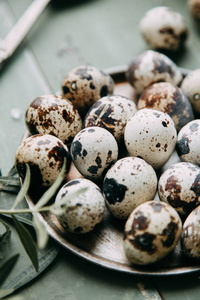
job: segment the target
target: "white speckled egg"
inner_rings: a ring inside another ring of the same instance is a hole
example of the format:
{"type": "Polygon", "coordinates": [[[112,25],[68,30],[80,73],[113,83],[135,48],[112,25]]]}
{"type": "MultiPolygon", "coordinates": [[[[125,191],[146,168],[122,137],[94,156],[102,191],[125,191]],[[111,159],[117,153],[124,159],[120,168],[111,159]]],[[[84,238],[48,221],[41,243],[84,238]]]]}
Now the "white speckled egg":
{"type": "Polygon", "coordinates": [[[164,202],[156,201],[149,201],[140,205],[132,212],[127,221],[125,225],[125,231],[123,243],[125,253],[129,261],[135,264],[142,265],[146,265],[157,261],[164,257],[172,251],[177,244],[180,238],[182,229],[182,223],[180,218],[177,212],[168,204],[164,202]]]}
{"type": "Polygon", "coordinates": [[[127,74],[127,78],[129,82],[134,88],[137,94],[141,94],[144,90],[146,88],[150,85],[154,83],[163,81],[166,82],[170,82],[177,85],[182,81],[183,76],[180,70],[174,62],[169,58],[165,55],[156,51],[151,50],[147,50],[134,58],[130,64],[129,63],[127,74]]]}
{"type": "Polygon", "coordinates": [[[67,166],[66,173],[68,172],[70,167],[71,159],[67,146],[58,138],[48,134],[42,135],[38,134],[29,137],[24,140],[18,148],[15,157],[15,165],[20,177],[24,179],[26,171],[26,163],[29,164],[31,173],[31,186],[43,186],[47,187],[53,184],[60,172],[62,168],[64,157],[68,158],[67,159],[67,166]]]}
{"type": "Polygon", "coordinates": [[[164,165],[168,160],[172,154],[175,148],[177,138],[177,134],[175,126],[173,121],[169,115],[163,112],[158,111],[151,109],[141,109],[135,113],[135,114],[127,123],[124,134],[125,143],[128,153],[132,156],[136,156],[144,159],[148,163],[153,166],[154,169],[158,169],[164,165]]]}
{"type": "Polygon", "coordinates": [[[73,162],[76,167],[81,174],[85,177],[91,179],[97,180],[101,179],[103,175],[112,164],[117,160],[118,156],[118,146],[116,141],[113,135],[107,130],[103,128],[93,126],[81,130],[75,137],[72,142],[70,150],[73,162]]]}
{"type": "Polygon", "coordinates": [[[199,86],[200,78],[200,69],[196,69],[196,70],[189,72],[185,77],[182,82],[180,87],[184,93],[189,99],[195,112],[200,113],[200,84],[199,86]]]}
{"type": "Polygon", "coordinates": [[[62,85],[62,90],[63,96],[70,100],[73,104],[78,110],[82,117],[94,103],[99,99],[105,96],[113,93],[114,85],[114,81],[110,75],[97,68],[93,66],[80,66],[70,71],[64,79],[62,85]]]}
{"type": "Polygon", "coordinates": [[[108,171],[105,176],[103,184],[103,192],[106,202],[108,208],[111,213],[117,218],[122,219],[126,219],[135,208],[142,203],[154,199],[156,193],[157,187],[157,177],[155,172],[151,165],[147,164],[144,160],[136,157],[124,157],[126,158],[119,159],[108,171]]]}
{"type": "Polygon", "coordinates": [[[179,50],[184,44],[187,38],[189,33],[186,22],[182,15],[171,8],[166,6],[159,6],[148,10],[140,22],[140,30],[143,36],[149,45],[155,49],[175,50],[179,50]]]}
{"type": "Polygon", "coordinates": [[[25,118],[26,124],[28,129],[31,134],[51,134],[57,137],[62,140],[65,144],[69,146],[71,142],[74,137],[82,128],[82,121],[78,112],[74,107],[70,101],[60,96],[56,95],[47,94],[37,98],[32,101],[26,111],[25,118]]]}
{"type": "Polygon", "coordinates": [[[193,120],[194,118],[193,110],[190,102],[187,96],[183,92],[180,88],[173,84],[168,82],[161,82],[157,83],[151,85],[151,86],[147,87],[140,97],[138,101],[138,109],[147,108],[155,109],[169,114],[174,122],[175,126],[178,132],[184,125],[193,120]]]}
{"type": "Polygon", "coordinates": [[[83,124],[84,127],[98,126],[106,129],[111,132],[114,136],[117,142],[120,143],[124,140],[124,129],[127,122],[132,115],[137,111],[136,104],[131,100],[125,97],[118,95],[109,95],[111,96],[106,96],[100,99],[94,104],[92,106],[86,115],[83,124]]]}
{"type": "Polygon", "coordinates": [[[66,198],[66,203],[62,203],[62,209],[65,205],[66,210],[64,214],[58,215],[57,214],[57,218],[61,225],[69,231],[75,233],[86,233],[94,229],[95,225],[101,222],[104,215],[105,209],[105,203],[104,198],[101,191],[97,185],[91,181],[85,178],[81,178],[72,180],[65,184],[59,191],[57,195],[55,200],[57,205],[60,201],[64,202],[66,198]],[[76,196],[72,194],[83,188],[88,188],[84,192],[76,196]],[[69,197],[71,193],[73,197],[69,197]]]}
{"type": "Polygon", "coordinates": [[[197,165],[200,166],[200,119],[197,119],[192,121],[187,124],[180,130],[178,134],[177,141],[176,149],[181,161],[189,162],[197,165]]]}
{"type": "Polygon", "coordinates": [[[180,162],[174,164],[164,171],[160,177],[158,184],[158,190],[159,196],[161,200],[169,203],[176,211],[182,215],[187,215],[195,208],[200,204],[200,168],[192,163],[180,162]]]}
{"type": "Polygon", "coordinates": [[[182,240],[182,248],[184,253],[188,256],[195,259],[200,259],[200,210],[200,206],[198,206],[188,215],[184,223],[183,224],[182,237],[181,242],[182,240]]]}

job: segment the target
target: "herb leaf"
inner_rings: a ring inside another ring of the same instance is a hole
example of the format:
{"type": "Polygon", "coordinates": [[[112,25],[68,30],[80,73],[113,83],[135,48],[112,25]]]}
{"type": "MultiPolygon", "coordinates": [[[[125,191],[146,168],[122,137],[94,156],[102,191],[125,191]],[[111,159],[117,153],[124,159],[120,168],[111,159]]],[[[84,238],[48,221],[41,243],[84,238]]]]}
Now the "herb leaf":
{"type": "Polygon", "coordinates": [[[5,262],[4,263],[4,264],[0,266],[0,282],[2,283],[7,276],[10,272],[11,270],[14,266],[19,256],[19,254],[17,254],[13,256],[5,262]]]}
{"type": "Polygon", "coordinates": [[[37,215],[37,214],[34,213],[33,216],[33,223],[35,230],[37,238],[37,244],[40,249],[44,249],[47,244],[49,236],[45,225],[40,220],[37,215]]]}
{"type": "MultiPolygon", "coordinates": [[[[6,232],[2,235],[0,237],[0,260],[4,259],[6,250],[10,240],[11,234],[11,230],[1,219],[0,221],[4,226],[6,230],[6,232]]],[[[1,279],[0,281],[1,283],[1,279]]]]}

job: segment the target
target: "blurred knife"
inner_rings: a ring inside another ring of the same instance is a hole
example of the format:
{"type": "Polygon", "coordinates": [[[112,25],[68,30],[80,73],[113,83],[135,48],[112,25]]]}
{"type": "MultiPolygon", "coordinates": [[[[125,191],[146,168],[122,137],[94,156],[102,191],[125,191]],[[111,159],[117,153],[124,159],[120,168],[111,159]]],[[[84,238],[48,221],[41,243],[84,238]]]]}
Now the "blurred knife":
{"type": "Polygon", "coordinates": [[[47,5],[51,0],[34,0],[33,2],[24,13],[22,16],[16,24],[11,30],[5,38],[0,44],[0,70],[1,70],[4,64],[13,54],[17,48],[23,40],[35,22],[41,14],[47,5]]]}

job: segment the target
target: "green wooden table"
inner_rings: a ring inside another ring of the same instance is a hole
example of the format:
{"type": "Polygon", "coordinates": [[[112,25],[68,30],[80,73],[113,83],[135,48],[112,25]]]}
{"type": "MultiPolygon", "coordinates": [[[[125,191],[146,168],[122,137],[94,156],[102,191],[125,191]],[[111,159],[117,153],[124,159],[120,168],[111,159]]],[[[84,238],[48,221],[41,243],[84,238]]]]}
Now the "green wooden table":
{"type": "MultiPolygon", "coordinates": [[[[134,0],[97,0],[83,1],[67,0],[65,5],[58,5],[57,1],[51,2],[31,30],[25,40],[5,67],[0,73],[0,102],[1,106],[0,113],[0,167],[3,174],[7,174],[14,161],[15,152],[20,143],[25,131],[24,113],[27,106],[34,98],[46,93],[53,93],[59,90],[63,79],[69,70],[81,64],[91,64],[103,69],[120,65],[127,65],[133,57],[148,48],[146,43],[141,36],[138,29],[138,23],[144,14],[149,8],[160,5],[168,5],[179,11],[187,20],[191,32],[185,50],[176,57],[172,57],[180,67],[191,69],[200,68],[200,38],[198,30],[189,13],[186,0],[144,0],[140,1],[134,0]],[[21,116],[15,119],[11,113],[13,108],[20,110],[21,116]]],[[[51,265],[35,279],[13,294],[29,299],[58,299],[76,300],[89,299],[120,300],[139,299],[192,300],[199,299],[200,289],[199,273],[181,276],[154,277],[136,276],[109,270],[86,261],[62,248],[51,265]]],[[[32,1],[28,0],[0,0],[0,37],[2,40],[32,1]]],[[[14,199],[14,195],[1,193],[0,197],[6,201],[14,199]]],[[[12,250],[24,252],[20,247],[20,242],[12,243],[12,250]]],[[[21,255],[21,264],[27,264],[26,254],[21,255]]]]}

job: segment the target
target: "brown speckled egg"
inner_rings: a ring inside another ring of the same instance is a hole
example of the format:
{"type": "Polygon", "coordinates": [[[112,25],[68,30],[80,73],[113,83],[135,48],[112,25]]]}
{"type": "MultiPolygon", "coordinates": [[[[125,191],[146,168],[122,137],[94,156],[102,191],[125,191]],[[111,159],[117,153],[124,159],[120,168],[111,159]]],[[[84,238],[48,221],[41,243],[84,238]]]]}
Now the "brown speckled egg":
{"type": "Polygon", "coordinates": [[[67,159],[67,166],[66,173],[69,171],[71,160],[69,152],[67,147],[61,140],[56,137],[47,134],[43,135],[37,134],[39,135],[34,135],[25,139],[18,148],[15,157],[15,165],[20,177],[24,179],[26,171],[26,164],[30,165],[31,177],[31,186],[43,186],[48,187],[53,184],[60,172],[63,164],[64,158],[65,156],[67,159]]]}
{"type": "Polygon", "coordinates": [[[129,65],[127,73],[127,78],[130,84],[135,88],[135,92],[140,95],[148,86],[154,83],[163,81],[166,82],[170,82],[176,85],[180,83],[183,77],[181,71],[173,61],[165,55],[156,51],[151,50],[147,50],[134,58],[132,62],[129,65]]]}
{"type": "Polygon", "coordinates": [[[183,162],[179,162],[174,164],[164,171],[161,176],[158,183],[158,190],[159,196],[161,200],[169,203],[176,211],[182,215],[187,215],[195,208],[200,204],[200,168],[192,163],[183,162]]]}
{"type": "Polygon", "coordinates": [[[182,82],[180,87],[184,93],[189,99],[192,105],[194,112],[199,113],[200,113],[200,84],[199,86],[200,78],[200,69],[196,69],[196,70],[189,72],[185,77],[182,82]]]}
{"type": "Polygon", "coordinates": [[[151,109],[141,109],[136,112],[133,117],[132,116],[125,127],[124,136],[125,143],[128,153],[132,156],[142,157],[145,161],[154,167],[154,169],[158,169],[162,167],[168,160],[172,154],[175,148],[177,137],[177,132],[173,121],[169,115],[163,112],[158,111],[151,109]]]}
{"type": "Polygon", "coordinates": [[[59,191],[56,197],[55,202],[58,206],[60,202],[63,210],[65,207],[65,212],[61,214],[57,215],[57,219],[64,228],[71,232],[76,233],[86,233],[94,229],[95,225],[101,222],[104,215],[105,209],[105,203],[104,198],[101,191],[97,185],[91,181],[85,178],[81,178],[72,180],[65,184],[59,191]],[[72,194],[83,188],[87,189],[85,191],[75,196],[72,194]]]}
{"type": "Polygon", "coordinates": [[[188,0],[187,3],[188,1],[188,6],[191,14],[195,21],[200,22],[200,0],[188,0]]]}
{"type": "Polygon", "coordinates": [[[120,159],[109,169],[104,178],[103,187],[103,192],[106,202],[108,208],[111,213],[117,218],[122,219],[126,219],[135,208],[142,203],[154,199],[156,193],[157,187],[157,177],[155,172],[153,168],[148,164],[144,160],[137,157],[126,157],[121,159],[120,159]]]}
{"type": "Polygon", "coordinates": [[[200,259],[200,210],[200,206],[198,206],[188,215],[184,223],[183,224],[182,237],[181,239],[183,252],[188,256],[195,259],[200,259]]]}
{"type": "Polygon", "coordinates": [[[192,121],[187,124],[180,130],[178,134],[177,141],[176,149],[179,156],[182,161],[193,163],[199,166],[200,166],[200,119],[197,119],[192,121]]]}
{"type": "Polygon", "coordinates": [[[189,122],[193,120],[194,118],[193,110],[190,102],[188,98],[182,91],[182,90],[175,85],[171,83],[167,82],[156,83],[151,85],[152,86],[147,87],[140,97],[138,101],[138,109],[149,108],[157,110],[162,111],[169,114],[173,120],[175,124],[177,131],[178,131],[185,125],[189,122]]]}
{"type": "Polygon", "coordinates": [[[26,124],[28,129],[31,134],[50,134],[55,136],[62,140],[68,147],[70,144],[75,135],[82,129],[82,121],[78,112],[74,107],[70,101],[60,96],[56,95],[47,94],[37,98],[32,101],[26,111],[25,118],[26,124]]]}
{"type": "Polygon", "coordinates": [[[187,38],[189,33],[186,22],[182,15],[176,11],[169,7],[165,6],[159,6],[148,10],[140,22],[140,30],[143,36],[148,44],[155,49],[160,49],[171,50],[175,51],[180,49],[184,44],[187,38]]]}
{"type": "Polygon", "coordinates": [[[99,99],[103,97],[113,93],[114,85],[114,81],[110,75],[97,68],[93,66],[79,66],[68,73],[64,80],[62,84],[62,90],[63,96],[70,100],[73,104],[78,110],[82,117],[92,105],[99,99]]]}
{"type": "Polygon", "coordinates": [[[156,201],[149,201],[140,205],[132,212],[127,221],[125,225],[125,230],[123,244],[125,253],[129,261],[134,264],[141,265],[145,265],[156,262],[171,252],[177,244],[180,238],[182,229],[182,223],[180,218],[177,212],[168,204],[164,202],[156,201]]]}
{"type": "Polygon", "coordinates": [[[86,115],[83,124],[84,127],[98,126],[106,129],[112,133],[119,144],[123,140],[124,134],[124,129],[127,122],[132,115],[137,111],[136,104],[131,100],[125,97],[117,95],[109,95],[111,96],[106,96],[98,100],[90,109],[86,115]]]}
{"type": "Polygon", "coordinates": [[[107,130],[101,127],[97,127],[93,126],[93,127],[84,128],[76,135],[72,142],[70,150],[73,162],[75,166],[82,175],[87,178],[93,180],[101,180],[107,170],[114,164],[118,157],[118,146],[116,141],[113,135],[107,130]]]}

